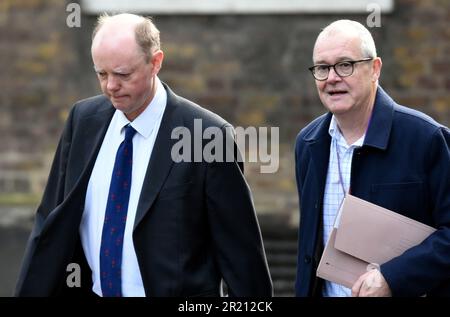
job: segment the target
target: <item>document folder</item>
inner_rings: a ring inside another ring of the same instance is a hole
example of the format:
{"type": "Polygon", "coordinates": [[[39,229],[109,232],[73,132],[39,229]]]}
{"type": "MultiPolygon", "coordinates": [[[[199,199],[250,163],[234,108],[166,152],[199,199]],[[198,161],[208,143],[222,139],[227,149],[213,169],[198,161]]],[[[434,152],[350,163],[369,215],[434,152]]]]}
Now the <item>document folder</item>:
{"type": "Polygon", "coordinates": [[[358,278],[367,271],[367,265],[371,263],[382,264],[400,255],[410,248],[420,243],[436,230],[434,228],[384,208],[351,195],[347,194],[342,203],[335,225],[327,242],[317,270],[317,276],[322,278],[351,288],[358,278]]]}

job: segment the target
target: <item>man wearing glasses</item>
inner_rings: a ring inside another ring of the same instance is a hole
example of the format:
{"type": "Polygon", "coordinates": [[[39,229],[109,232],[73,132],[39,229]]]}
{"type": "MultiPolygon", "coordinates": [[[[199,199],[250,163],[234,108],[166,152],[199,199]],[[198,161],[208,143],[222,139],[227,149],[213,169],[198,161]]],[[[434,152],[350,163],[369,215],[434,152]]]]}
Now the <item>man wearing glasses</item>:
{"type": "Polygon", "coordinates": [[[439,124],[425,114],[396,104],[378,84],[382,66],[381,58],[377,56],[375,44],[369,31],[357,21],[340,20],[330,24],[318,35],[313,52],[313,66],[309,68],[314,77],[320,99],[329,112],[315,120],[302,130],[297,137],[295,153],[297,182],[300,204],[300,221],[296,292],[297,296],[410,296],[450,296],[450,133],[448,128],[439,124]],[[346,192],[431,226],[438,229],[420,244],[408,250],[400,256],[381,265],[379,270],[372,270],[362,275],[351,289],[317,278],[316,271],[324,247],[331,232],[337,212],[346,192]]]}

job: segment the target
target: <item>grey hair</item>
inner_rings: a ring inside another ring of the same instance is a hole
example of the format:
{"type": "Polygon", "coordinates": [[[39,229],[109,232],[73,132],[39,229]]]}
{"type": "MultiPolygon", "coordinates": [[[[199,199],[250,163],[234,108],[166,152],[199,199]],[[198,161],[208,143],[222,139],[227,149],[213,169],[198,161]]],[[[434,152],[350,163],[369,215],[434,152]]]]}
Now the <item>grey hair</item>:
{"type": "MultiPolygon", "coordinates": [[[[150,17],[138,16],[135,17],[141,18],[142,21],[136,24],[135,30],[135,38],[136,42],[141,49],[145,57],[146,62],[148,63],[152,56],[153,52],[160,50],[161,45],[160,42],[160,32],[154,24],[150,17]]],[[[92,41],[96,35],[103,25],[109,21],[117,15],[111,15],[104,13],[98,17],[97,22],[92,33],[92,41]]]]}
{"type": "Polygon", "coordinates": [[[350,20],[338,20],[333,22],[324,28],[319,35],[318,38],[323,35],[332,33],[336,31],[344,32],[355,33],[361,42],[361,49],[363,57],[368,57],[373,58],[377,57],[377,53],[375,43],[371,34],[369,30],[365,26],[358,22],[350,20]]]}

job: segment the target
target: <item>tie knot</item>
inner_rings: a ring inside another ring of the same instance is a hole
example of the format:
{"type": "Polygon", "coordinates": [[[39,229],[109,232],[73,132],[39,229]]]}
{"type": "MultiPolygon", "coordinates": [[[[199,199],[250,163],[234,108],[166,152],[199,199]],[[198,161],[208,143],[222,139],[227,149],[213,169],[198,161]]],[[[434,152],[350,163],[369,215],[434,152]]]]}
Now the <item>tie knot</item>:
{"type": "Polygon", "coordinates": [[[128,141],[132,140],[133,136],[135,135],[136,131],[129,123],[125,128],[125,141],[128,141]]]}

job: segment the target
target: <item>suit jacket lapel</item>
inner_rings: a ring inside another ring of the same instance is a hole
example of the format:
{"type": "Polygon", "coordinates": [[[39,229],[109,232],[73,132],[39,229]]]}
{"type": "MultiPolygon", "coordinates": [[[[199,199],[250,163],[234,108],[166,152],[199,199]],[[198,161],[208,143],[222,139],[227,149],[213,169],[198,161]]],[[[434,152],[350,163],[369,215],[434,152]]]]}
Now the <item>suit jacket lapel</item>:
{"type": "MultiPolygon", "coordinates": [[[[104,107],[106,104],[106,109],[102,110],[91,116],[82,119],[76,124],[80,130],[79,135],[75,136],[72,150],[75,154],[76,159],[72,159],[71,171],[68,176],[68,185],[66,191],[67,196],[62,204],[64,206],[76,206],[73,208],[56,208],[54,214],[55,216],[61,213],[70,213],[74,218],[75,223],[79,223],[81,219],[88,183],[99,151],[110,122],[115,110],[111,104],[106,103],[99,105],[96,104],[92,106],[104,107]]],[[[74,230],[78,230],[78,226],[73,226],[74,230]]]]}
{"type": "Polygon", "coordinates": [[[111,104],[111,108],[107,109],[87,118],[83,119],[80,125],[83,135],[82,140],[83,138],[83,149],[80,149],[79,152],[84,154],[83,161],[79,162],[84,165],[84,171],[90,176],[92,170],[96,160],[99,151],[115,110],[111,104]]]}
{"type": "MultiPolygon", "coordinates": [[[[68,180],[68,185],[66,190],[69,190],[63,204],[71,205],[71,201],[75,201],[74,205],[80,208],[57,208],[56,214],[61,213],[68,212],[72,213],[76,218],[78,224],[81,218],[87,187],[96,159],[115,109],[109,104],[106,109],[86,118],[81,118],[77,125],[80,130],[80,135],[74,137],[75,142],[72,150],[75,154],[76,159],[72,159],[71,169],[68,180]],[[80,211],[74,214],[73,210],[80,211]]],[[[75,226],[74,228],[79,228],[75,226]]]]}
{"type": "Polygon", "coordinates": [[[327,174],[329,159],[329,154],[330,142],[324,138],[311,144],[310,147],[311,155],[314,159],[312,163],[314,167],[315,173],[317,177],[317,189],[319,194],[319,198],[323,199],[324,193],[327,174]]]}
{"type": "Polygon", "coordinates": [[[330,147],[331,137],[328,132],[329,126],[331,119],[332,115],[331,113],[327,113],[319,124],[309,134],[305,136],[305,140],[309,146],[309,150],[311,151],[312,162],[314,169],[315,174],[317,178],[317,182],[318,198],[323,200],[327,173],[328,168],[330,147]]]}
{"type": "MultiPolygon", "coordinates": [[[[331,136],[329,135],[328,130],[332,114],[328,113],[324,118],[311,133],[305,136],[305,140],[309,146],[309,150],[313,159],[312,164],[316,181],[316,191],[317,195],[316,198],[317,200],[312,203],[316,206],[313,213],[311,226],[318,229],[313,231],[315,236],[311,238],[315,241],[315,250],[314,255],[315,259],[315,263],[318,263],[322,252],[322,238],[323,234],[322,217],[322,211],[323,209],[318,206],[322,206],[326,182],[329,160],[331,136]]],[[[317,284],[315,287],[319,287],[317,284]]]]}
{"type": "Polygon", "coordinates": [[[173,163],[171,156],[171,150],[173,146],[178,140],[170,138],[174,128],[183,126],[181,117],[176,115],[176,111],[179,101],[177,96],[164,84],[163,84],[167,92],[167,104],[157,136],[149,163],[144,180],[136,213],[134,228],[136,228],[151,207],[161,188],[168,175],[173,163]]]}

